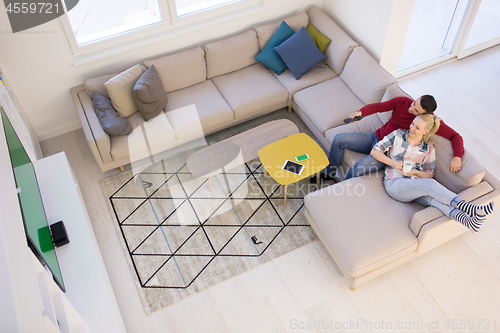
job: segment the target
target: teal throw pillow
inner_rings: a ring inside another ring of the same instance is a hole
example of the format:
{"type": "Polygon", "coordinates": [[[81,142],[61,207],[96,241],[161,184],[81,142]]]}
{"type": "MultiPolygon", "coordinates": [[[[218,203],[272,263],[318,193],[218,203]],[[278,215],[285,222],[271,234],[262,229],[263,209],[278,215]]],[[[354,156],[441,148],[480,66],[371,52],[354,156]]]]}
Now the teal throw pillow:
{"type": "Polygon", "coordinates": [[[271,38],[264,48],[255,59],[269,68],[278,75],[283,73],[287,67],[281,58],[273,49],[275,47],[281,44],[294,34],[296,32],[283,20],[277,31],[271,38]]]}
{"type": "Polygon", "coordinates": [[[273,48],[276,51],[293,74],[297,80],[319,63],[327,58],[316,45],[304,26],[301,29],[283,43],[278,46],[273,48]]]}

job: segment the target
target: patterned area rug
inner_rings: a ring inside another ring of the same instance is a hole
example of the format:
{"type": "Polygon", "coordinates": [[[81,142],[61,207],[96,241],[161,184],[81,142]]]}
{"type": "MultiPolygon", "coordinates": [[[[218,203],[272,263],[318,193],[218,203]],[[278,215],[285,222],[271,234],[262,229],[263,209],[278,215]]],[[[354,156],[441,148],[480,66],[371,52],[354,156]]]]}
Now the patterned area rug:
{"type": "Polygon", "coordinates": [[[136,282],[145,311],[148,314],[308,243],[317,238],[303,214],[303,198],[310,188],[308,179],[288,186],[287,202],[284,206],[284,188],[270,177],[264,177],[263,169],[258,159],[252,161],[212,178],[212,192],[207,178],[196,178],[189,171],[186,165],[187,158],[196,151],[204,147],[199,147],[175,155],[154,163],[135,175],[132,170],[101,180],[101,186],[105,195],[126,255],[136,282]]]}

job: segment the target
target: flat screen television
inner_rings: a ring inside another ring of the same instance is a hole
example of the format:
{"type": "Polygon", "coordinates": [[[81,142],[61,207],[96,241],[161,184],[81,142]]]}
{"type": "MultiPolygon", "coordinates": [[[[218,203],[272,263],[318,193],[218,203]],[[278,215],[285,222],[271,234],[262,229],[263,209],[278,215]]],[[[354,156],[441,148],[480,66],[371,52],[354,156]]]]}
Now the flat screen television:
{"type": "Polygon", "coordinates": [[[2,121],[9,152],[20,205],[27,239],[28,245],[34,254],[42,264],[49,269],[57,285],[65,292],[65,288],[53,243],[39,188],[35,171],[31,160],[15,131],[3,108],[0,107],[2,121]]]}

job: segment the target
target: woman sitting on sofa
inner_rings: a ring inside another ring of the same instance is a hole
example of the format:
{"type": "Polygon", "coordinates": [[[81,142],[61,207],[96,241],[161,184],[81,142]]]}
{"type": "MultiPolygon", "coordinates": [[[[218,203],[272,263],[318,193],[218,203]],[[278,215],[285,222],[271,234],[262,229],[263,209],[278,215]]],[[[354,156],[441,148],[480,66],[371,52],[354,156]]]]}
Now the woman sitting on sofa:
{"type": "Polygon", "coordinates": [[[472,231],[477,232],[482,223],[493,211],[494,201],[484,206],[477,206],[468,203],[433,179],[434,172],[436,165],[436,158],[435,149],[428,139],[439,129],[440,119],[433,115],[425,114],[416,117],[413,121],[409,130],[398,129],[389,134],[376,144],[370,154],[377,160],[386,164],[384,179],[384,185],[387,192],[393,199],[403,202],[415,201],[426,206],[433,206],[441,210],[444,214],[468,227],[472,231]],[[411,170],[403,169],[404,164],[411,165],[411,170]],[[388,157],[384,154],[389,150],[388,157]]]}

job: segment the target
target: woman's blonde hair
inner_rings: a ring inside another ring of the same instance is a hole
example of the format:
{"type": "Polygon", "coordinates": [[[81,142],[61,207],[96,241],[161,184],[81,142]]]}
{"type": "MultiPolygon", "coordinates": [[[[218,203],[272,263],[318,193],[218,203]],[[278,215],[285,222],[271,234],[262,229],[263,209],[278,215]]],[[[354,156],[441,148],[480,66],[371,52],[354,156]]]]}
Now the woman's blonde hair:
{"type": "Polygon", "coordinates": [[[423,141],[426,143],[431,143],[430,137],[437,132],[438,129],[440,125],[440,118],[434,115],[430,114],[423,114],[418,116],[424,120],[426,124],[426,128],[429,132],[427,134],[423,135],[423,141]]]}

